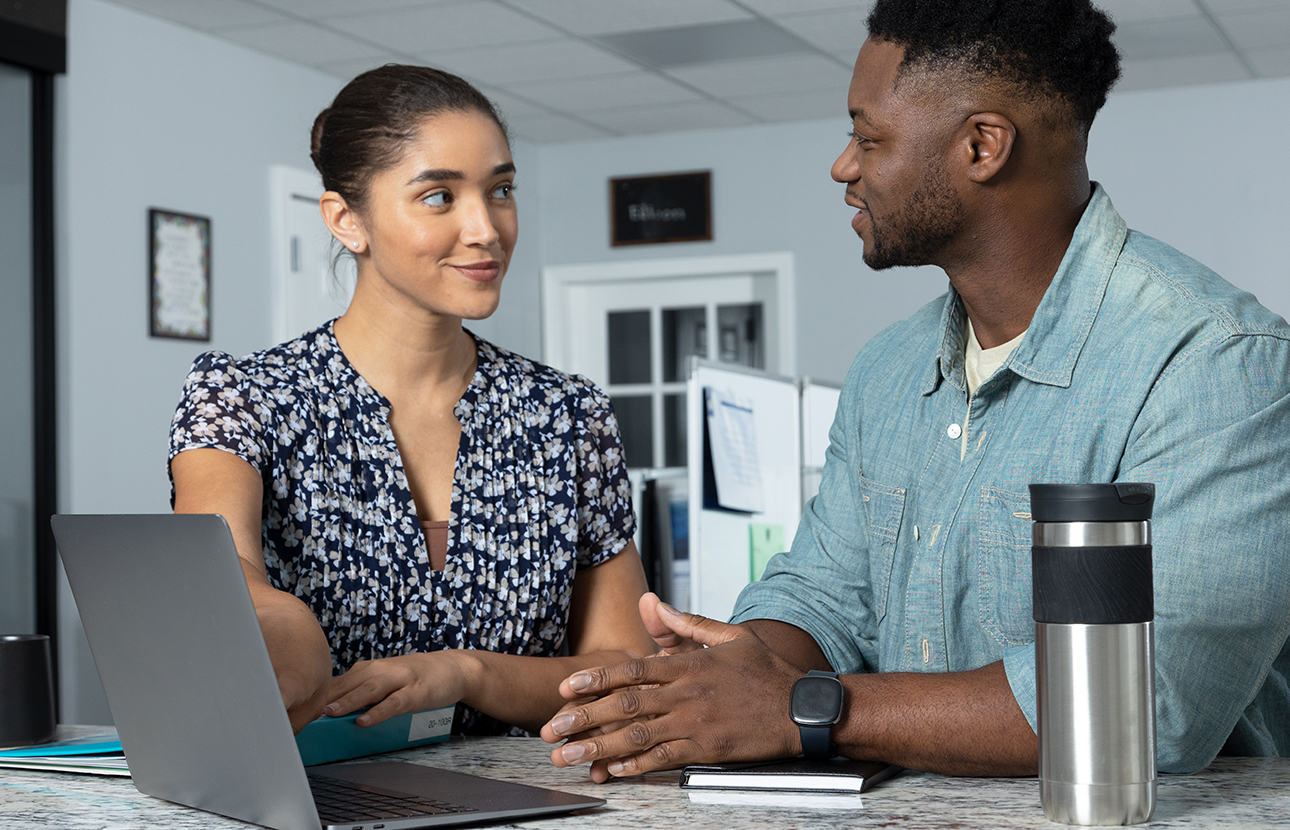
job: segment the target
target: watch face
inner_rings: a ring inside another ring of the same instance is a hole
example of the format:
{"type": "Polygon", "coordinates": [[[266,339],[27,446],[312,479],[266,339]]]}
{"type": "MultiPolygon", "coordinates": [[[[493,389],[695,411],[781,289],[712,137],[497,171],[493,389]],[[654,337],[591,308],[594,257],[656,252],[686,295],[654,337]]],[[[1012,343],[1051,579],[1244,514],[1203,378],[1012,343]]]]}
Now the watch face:
{"type": "Polygon", "coordinates": [[[837,678],[824,676],[806,676],[795,682],[791,696],[791,719],[800,726],[832,726],[840,720],[843,703],[843,685],[837,678]]]}

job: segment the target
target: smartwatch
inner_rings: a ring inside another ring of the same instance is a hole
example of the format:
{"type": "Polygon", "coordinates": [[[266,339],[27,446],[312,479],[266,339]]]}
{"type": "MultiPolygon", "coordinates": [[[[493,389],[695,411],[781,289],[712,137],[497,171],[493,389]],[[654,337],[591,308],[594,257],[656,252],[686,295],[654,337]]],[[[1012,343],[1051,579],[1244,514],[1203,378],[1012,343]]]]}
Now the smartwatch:
{"type": "Polygon", "coordinates": [[[836,672],[812,671],[795,682],[791,694],[790,714],[793,722],[799,725],[803,755],[811,759],[827,759],[835,756],[835,746],[831,740],[831,728],[841,721],[844,702],[844,687],[836,672]]]}

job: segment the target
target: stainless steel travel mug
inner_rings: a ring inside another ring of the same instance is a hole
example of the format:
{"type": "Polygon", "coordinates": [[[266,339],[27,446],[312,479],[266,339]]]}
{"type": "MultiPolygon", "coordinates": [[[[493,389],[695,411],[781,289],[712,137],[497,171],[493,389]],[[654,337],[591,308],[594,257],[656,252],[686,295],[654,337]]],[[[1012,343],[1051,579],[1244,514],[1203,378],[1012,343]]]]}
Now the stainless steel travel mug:
{"type": "Polygon", "coordinates": [[[1149,821],[1156,804],[1155,695],[1153,628],[1154,616],[1150,521],[1155,489],[1152,484],[1124,483],[1116,484],[1031,484],[1033,612],[1036,625],[1037,715],[1041,803],[1050,821],[1078,825],[1123,825],[1149,821]]]}

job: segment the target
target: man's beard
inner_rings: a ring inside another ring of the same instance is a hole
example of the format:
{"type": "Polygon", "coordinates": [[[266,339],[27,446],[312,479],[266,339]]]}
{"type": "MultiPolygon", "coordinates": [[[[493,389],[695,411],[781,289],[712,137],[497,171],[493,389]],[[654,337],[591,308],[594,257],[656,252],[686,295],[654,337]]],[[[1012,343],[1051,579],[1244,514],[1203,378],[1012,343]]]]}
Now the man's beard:
{"type": "Polygon", "coordinates": [[[950,185],[943,166],[938,165],[929,170],[919,186],[899,210],[881,223],[870,213],[872,246],[865,249],[862,259],[870,269],[879,270],[900,266],[916,266],[932,264],[936,256],[961,229],[964,222],[962,201],[950,185]]]}

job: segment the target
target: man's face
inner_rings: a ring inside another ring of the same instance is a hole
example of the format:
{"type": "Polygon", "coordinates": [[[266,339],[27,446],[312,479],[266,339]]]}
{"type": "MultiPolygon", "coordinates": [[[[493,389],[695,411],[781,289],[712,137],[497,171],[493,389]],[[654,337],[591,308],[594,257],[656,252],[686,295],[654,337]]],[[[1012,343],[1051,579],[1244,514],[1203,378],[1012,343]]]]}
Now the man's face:
{"type": "Polygon", "coordinates": [[[851,224],[864,243],[863,260],[872,269],[935,264],[939,253],[958,233],[965,222],[962,202],[947,173],[947,140],[945,114],[927,95],[919,93],[919,83],[905,81],[898,92],[895,83],[904,48],[885,41],[867,40],[860,50],[847,100],[853,126],[852,138],[831,169],[832,178],[846,185],[846,203],[859,209],[851,224]]]}

